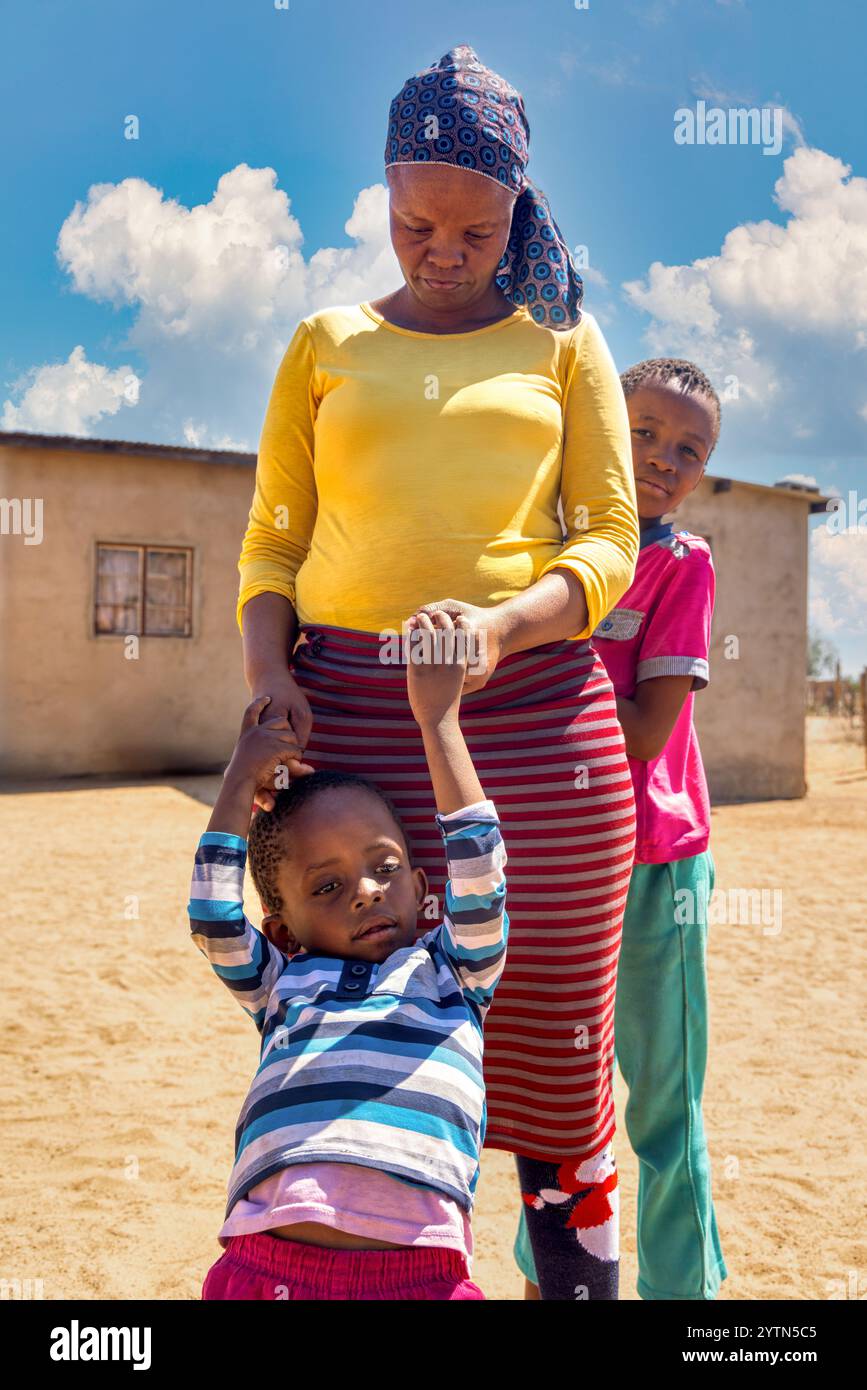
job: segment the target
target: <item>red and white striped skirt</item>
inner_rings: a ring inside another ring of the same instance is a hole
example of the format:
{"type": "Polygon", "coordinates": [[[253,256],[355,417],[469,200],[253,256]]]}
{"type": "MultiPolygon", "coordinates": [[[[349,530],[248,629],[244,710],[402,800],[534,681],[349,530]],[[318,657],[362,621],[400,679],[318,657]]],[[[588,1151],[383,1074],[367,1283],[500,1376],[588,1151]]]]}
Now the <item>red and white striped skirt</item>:
{"type": "MultiPolygon", "coordinates": [[[[485,793],[497,806],[508,857],[506,895],[510,924],[507,963],[485,1023],[486,1145],[539,1159],[594,1156],[615,1132],[612,1086],[616,968],[635,839],[633,788],[611,682],[591,643],[563,640],[503,658],[485,688],[462,696],[461,726],[485,793]]],[[[380,662],[380,634],[320,624],[304,625],[292,658],[293,674],[312,706],[314,724],[306,755],[314,767],[354,771],[379,785],[393,800],[439,904],[445,899],[444,853],[422,740],[406,695],[406,665],[380,662]]]]}

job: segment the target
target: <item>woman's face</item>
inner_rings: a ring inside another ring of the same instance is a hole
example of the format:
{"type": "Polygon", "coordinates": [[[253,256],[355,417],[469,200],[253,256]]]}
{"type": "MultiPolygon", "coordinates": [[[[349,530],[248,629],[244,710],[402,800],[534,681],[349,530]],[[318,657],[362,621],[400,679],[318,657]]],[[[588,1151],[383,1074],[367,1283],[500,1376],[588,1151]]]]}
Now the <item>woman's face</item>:
{"type": "Polygon", "coordinates": [[[425,307],[433,311],[460,310],[474,304],[488,293],[508,240],[515,194],[488,177],[445,164],[398,164],[386,170],[390,191],[390,226],[392,243],[409,290],[425,307]]]}

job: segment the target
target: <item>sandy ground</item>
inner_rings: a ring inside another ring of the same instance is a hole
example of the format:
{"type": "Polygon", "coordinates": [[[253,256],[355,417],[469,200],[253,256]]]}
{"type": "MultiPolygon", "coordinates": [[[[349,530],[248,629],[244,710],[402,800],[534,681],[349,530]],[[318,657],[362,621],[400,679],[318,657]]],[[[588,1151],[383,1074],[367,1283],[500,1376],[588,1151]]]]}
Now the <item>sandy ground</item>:
{"type": "MultiPolygon", "coordinates": [[[[41,1280],[44,1298],[197,1298],[206,1269],[215,1257],[237,1113],[256,1063],[258,1037],[189,942],[186,911],[191,860],[219,779],[51,784],[2,794],[4,975],[2,998],[1,1279],[41,1280]]],[[[864,1242],[865,1115],[863,1045],[864,918],[867,905],[867,779],[862,748],[841,726],[817,718],[810,722],[809,796],[804,800],[719,808],[712,816],[718,887],[782,890],[782,929],[732,921],[711,927],[712,1036],[706,1108],[720,1229],[731,1276],[722,1297],[740,1299],[818,1299],[867,1295],[867,1255],[864,1242]]],[[[518,1201],[511,1156],[485,1151],[476,1216],[476,1278],[492,1299],[520,1299],[524,1286],[510,1256],[518,1201]]],[[[623,1201],[622,1298],[635,1298],[634,1217],[636,1166],[622,1129],[617,1142],[623,1201]]],[[[618,1076],[619,1122],[625,1096],[618,1076]]],[[[246,909],[258,921],[255,896],[246,909]]]]}

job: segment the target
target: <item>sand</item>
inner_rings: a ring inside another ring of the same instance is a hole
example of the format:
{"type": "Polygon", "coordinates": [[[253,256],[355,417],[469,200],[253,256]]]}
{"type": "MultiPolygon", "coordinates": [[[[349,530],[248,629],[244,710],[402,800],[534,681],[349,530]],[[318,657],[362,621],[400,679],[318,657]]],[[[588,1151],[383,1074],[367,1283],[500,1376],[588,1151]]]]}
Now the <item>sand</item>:
{"type": "MultiPolygon", "coordinates": [[[[40,1280],[44,1298],[196,1298],[217,1247],[234,1123],[257,1059],[257,1036],[188,939],[186,912],[192,856],[220,780],[210,777],[126,782],[98,779],[13,788],[0,797],[5,857],[2,888],[5,980],[0,1011],[2,1034],[2,1280],[40,1280]]],[[[867,1295],[864,1231],[865,1117],[862,1017],[867,860],[867,778],[862,747],[841,723],[814,717],[809,724],[809,794],[804,800],[715,808],[711,831],[719,888],[782,890],[781,929],[728,922],[710,927],[711,1051],[705,1106],[719,1222],[730,1275],[721,1297],[739,1299],[824,1299],[867,1295]]],[[[524,1286],[510,1255],[518,1207],[513,1159],[485,1150],[475,1222],[477,1253],[474,1276],[492,1299],[521,1299],[524,1286]]],[[[635,1298],[635,1165],[622,1126],[624,1091],[618,1076],[618,1152],[623,1209],[622,1298],[635,1298]]],[[[246,909],[258,921],[254,894],[246,909]]]]}

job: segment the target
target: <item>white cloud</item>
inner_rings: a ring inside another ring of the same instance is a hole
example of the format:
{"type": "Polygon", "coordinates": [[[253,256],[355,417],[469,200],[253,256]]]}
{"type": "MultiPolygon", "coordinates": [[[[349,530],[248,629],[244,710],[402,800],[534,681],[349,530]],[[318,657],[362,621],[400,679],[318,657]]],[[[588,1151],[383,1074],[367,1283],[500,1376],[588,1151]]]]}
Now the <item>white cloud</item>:
{"type": "Polygon", "coordinates": [[[697,97],[703,99],[712,104],[723,107],[736,106],[750,106],[756,103],[741,89],[733,90],[719,85],[715,79],[703,73],[697,75],[691,79],[693,94],[697,97]]]}
{"type": "MultiPolygon", "coordinates": [[[[302,230],[273,169],[240,165],[221,176],[211,201],[189,208],[139,177],[91,186],[85,200],[77,202],[59,230],[57,256],[76,290],[93,299],[134,310],[135,317],[123,344],[145,361],[144,388],[132,425],[125,419],[122,436],[173,443],[196,440],[199,446],[255,448],[274,372],[299,319],[319,308],[377,297],[402,283],[389,238],[387,189],[380,183],[360,191],[345,229],[352,246],[318,249],[305,261],[302,230]]],[[[65,432],[106,434],[105,417],[119,408],[117,380],[132,370],[85,363],[78,348],[63,369],[48,365],[30,370],[31,384],[18,382],[12,392],[27,391],[21,399],[6,401],[4,427],[50,432],[65,432]],[[87,393],[74,378],[86,372],[92,387],[87,393]]]]}
{"type": "Polygon", "coordinates": [[[842,619],[835,616],[833,608],[827,596],[814,580],[810,588],[809,615],[809,624],[811,629],[821,633],[833,632],[843,627],[842,619]]]}
{"type": "Polygon", "coordinates": [[[591,284],[603,289],[608,289],[609,283],[604,273],[590,264],[578,270],[585,284],[591,284]]]}
{"type": "Polygon", "coordinates": [[[814,476],[796,472],[787,474],[778,480],[781,484],[800,485],[806,487],[811,487],[818,488],[819,484],[814,476]]]}
{"type": "Polygon", "coordinates": [[[782,224],[768,219],[735,227],[726,234],[719,254],[697,259],[689,265],[652,264],[643,279],[626,283],[623,288],[631,304],[651,316],[646,338],[652,354],[692,357],[719,383],[734,375],[738,385],[736,399],[728,398],[722,412],[725,446],[742,444],[816,455],[832,452],[857,453],[866,447],[864,365],[856,360],[867,326],[867,179],[851,176],[851,167],[822,151],[801,146],[786,159],[773,196],[785,219],[782,224]]]}
{"type": "MultiPolygon", "coordinates": [[[[573,50],[562,50],[556,56],[556,60],[563,73],[572,79],[577,72],[604,85],[618,88],[644,86],[644,82],[640,75],[640,60],[638,55],[617,45],[609,44],[606,49],[595,46],[591,57],[573,50]]],[[[556,77],[548,77],[543,86],[549,96],[558,96],[562,94],[562,85],[556,77]]]]}
{"type": "MultiPolygon", "coordinates": [[[[807,144],[802,124],[798,117],[786,107],[781,106],[782,115],[783,135],[788,137],[799,147],[807,144]]],[[[779,106],[779,103],[763,102],[758,105],[771,106],[775,105],[779,106]]]]}
{"type": "Polygon", "coordinates": [[[867,608],[864,603],[864,595],[867,591],[867,517],[860,526],[855,517],[846,529],[835,530],[826,523],[815,526],[811,533],[811,618],[819,627],[832,631],[843,631],[867,637],[867,608]]]}
{"type": "Polygon", "coordinates": [[[205,422],[198,422],[188,419],[183,423],[183,442],[194,448],[200,448],[205,447],[215,449],[249,452],[249,446],[246,441],[237,440],[228,435],[215,438],[205,422]]]}
{"type": "Polygon", "coordinates": [[[84,347],[78,344],[71,352],[66,362],[32,368],[14,384],[13,390],[20,395],[17,403],[7,400],[3,409],[2,428],[6,430],[86,436],[103,417],[116,415],[122,406],[134,407],[139,399],[140,379],[129,365],[111,369],[101,364],[88,361],[84,347]]]}

